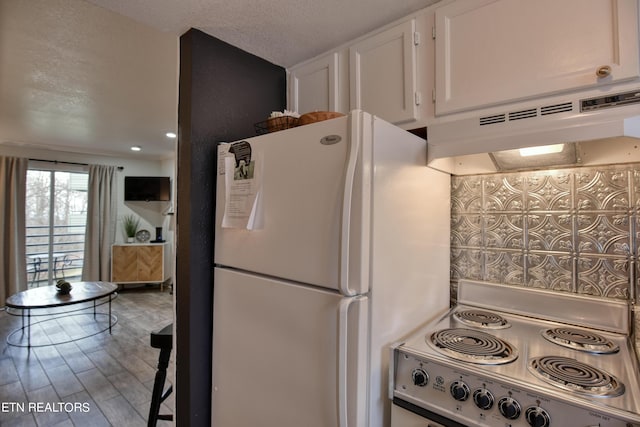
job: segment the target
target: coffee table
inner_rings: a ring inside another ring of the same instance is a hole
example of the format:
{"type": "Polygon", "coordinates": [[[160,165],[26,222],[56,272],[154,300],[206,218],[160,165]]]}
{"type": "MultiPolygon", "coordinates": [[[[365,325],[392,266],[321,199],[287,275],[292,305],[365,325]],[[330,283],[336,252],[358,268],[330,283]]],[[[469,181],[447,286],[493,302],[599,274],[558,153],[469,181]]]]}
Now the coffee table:
{"type": "Polygon", "coordinates": [[[52,342],[33,346],[35,347],[60,344],[85,338],[108,330],[111,334],[113,325],[118,321],[111,311],[111,301],[117,294],[118,286],[112,282],[97,282],[78,282],[72,283],[72,291],[68,294],[60,294],[54,286],[39,287],[19,292],[9,297],[6,301],[7,313],[14,314],[8,309],[19,310],[23,325],[9,334],[6,340],[7,344],[14,346],[31,348],[31,325],[32,310],[41,310],[86,303],[93,303],[75,310],[52,313],[33,314],[33,316],[54,316],[45,321],[57,319],[66,316],[76,311],[93,309],[94,320],[99,315],[105,315],[105,313],[97,313],[96,307],[108,303],[108,311],[109,323],[107,328],[91,334],[61,342],[52,342]],[[20,332],[27,330],[27,344],[13,340],[14,336],[20,332]],[[105,300],[100,302],[101,298],[105,300]]]}

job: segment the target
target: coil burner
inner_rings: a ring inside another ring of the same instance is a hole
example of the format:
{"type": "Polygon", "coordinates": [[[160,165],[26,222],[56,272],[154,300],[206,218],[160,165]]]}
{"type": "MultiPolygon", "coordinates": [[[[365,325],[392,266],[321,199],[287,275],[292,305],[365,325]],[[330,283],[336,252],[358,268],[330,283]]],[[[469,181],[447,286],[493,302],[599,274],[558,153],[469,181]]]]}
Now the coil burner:
{"type": "Polygon", "coordinates": [[[558,345],[576,350],[592,353],[603,354],[609,354],[619,352],[619,346],[602,336],[592,332],[568,327],[559,327],[543,330],[541,335],[549,341],[558,345]]]}
{"type": "Polygon", "coordinates": [[[491,312],[480,310],[461,310],[456,312],[452,315],[459,321],[467,325],[487,329],[503,329],[511,326],[506,319],[499,315],[491,312]]]}
{"type": "Polygon", "coordinates": [[[509,343],[501,339],[487,333],[475,330],[460,328],[455,328],[451,329],[446,329],[434,332],[426,341],[430,345],[437,351],[450,357],[457,360],[479,364],[488,365],[496,365],[509,363],[517,359],[518,355],[517,350],[509,343]]]}
{"type": "Polygon", "coordinates": [[[624,385],[614,376],[595,367],[585,364],[574,359],[558,356],[544,356],[530,359],[528,369],[537,377],[544,381],[562,389],[580,393],[591,396],[611,397],[623,395],[625,390],[624,385]]]}

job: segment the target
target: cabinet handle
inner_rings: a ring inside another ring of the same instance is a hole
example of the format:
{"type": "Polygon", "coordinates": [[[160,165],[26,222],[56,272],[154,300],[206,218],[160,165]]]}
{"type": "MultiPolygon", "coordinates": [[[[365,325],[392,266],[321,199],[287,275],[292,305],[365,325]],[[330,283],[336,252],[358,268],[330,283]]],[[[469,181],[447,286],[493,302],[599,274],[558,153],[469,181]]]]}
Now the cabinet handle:
{"type": "Polygon", "coordinates": [[[612,69],[610,66],[606,65],[602,66],[601,66],[596,70],[596,74],[598,78],[602,78],[606,77],[610,75],[612,71],[612,69]]]}

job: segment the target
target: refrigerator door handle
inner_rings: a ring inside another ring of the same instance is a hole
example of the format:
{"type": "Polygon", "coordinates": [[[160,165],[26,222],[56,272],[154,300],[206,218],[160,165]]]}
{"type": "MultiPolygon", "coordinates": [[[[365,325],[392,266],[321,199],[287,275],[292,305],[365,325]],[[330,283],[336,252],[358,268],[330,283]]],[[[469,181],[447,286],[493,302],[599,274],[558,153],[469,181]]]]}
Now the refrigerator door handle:
{"type": "Polygon", "coordinates": [[[348,360],[348,320],[349,306],[354,302],[355,298],[345,298],[340,301],[339,307],[338,326],[338,381],[337,385],[338,407],[339,422],[338,427],[348,427],[348,380],[347,376],[348,360]]]}
{"type": "MultiPolygon", "coordinates": [[[[356,419],[358,416],[358,411],[357,406],[361,403],[357,402],[358,396],[352,396],[352,399],[349,398],[349,357],[348,346],[350,341],[354,346],[358,339],[356,336],[349,337],[349,329],[350,327],[355,331],[357,336],[361,326],[357,325],[352,326],[349,322],[349,309],[353,304],[365,302],[368,298],[366,295],[359,295],[354,297],[344,298],[340,301],[338,309],[338,379],[337,386],[339,427],[348,427],[348,423],[349,407],[355,412],[356,419]]],[[[361,384],[357,383],[357,388],[360,388],[361,384]]],[[[360,311],[359,317],[363,315],[360,311]]],[[[354,323],[359,323],[357,319],[354,323]]],[[[362,305],[359,310],[363,309],[362,305]]],[[[364,312],[365,317],[367,312],[364,312]]]]}
{"type": "Polygon", "coordinates": [[[359,114],[352,114],[349,116],[351,133],[348,148],[349,152],[346,167],[342,207],[341,230],[340,257],[340,270],[339,289],[342,294],[346,296],[354,296],[357,292],[349,287],[349,258],[351,210],[351,206],[356,168],[360,145],[360,136],[361,118],[359,114]]]}

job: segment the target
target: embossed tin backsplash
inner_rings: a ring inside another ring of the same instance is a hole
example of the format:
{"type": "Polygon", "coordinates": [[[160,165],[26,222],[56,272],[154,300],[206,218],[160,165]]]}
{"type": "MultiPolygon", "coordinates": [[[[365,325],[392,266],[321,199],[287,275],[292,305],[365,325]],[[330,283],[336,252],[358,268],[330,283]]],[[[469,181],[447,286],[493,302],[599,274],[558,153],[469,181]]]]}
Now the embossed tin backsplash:
{"type": "Polygon", "coordinates": [[[638,275],[638,255],[637,238],[640,232],[640,164],[634,164],[483,175],[452,176],[451,278],[454,289],[459,279],[465,278],[618,299],[635,299],[638,275]]]}

